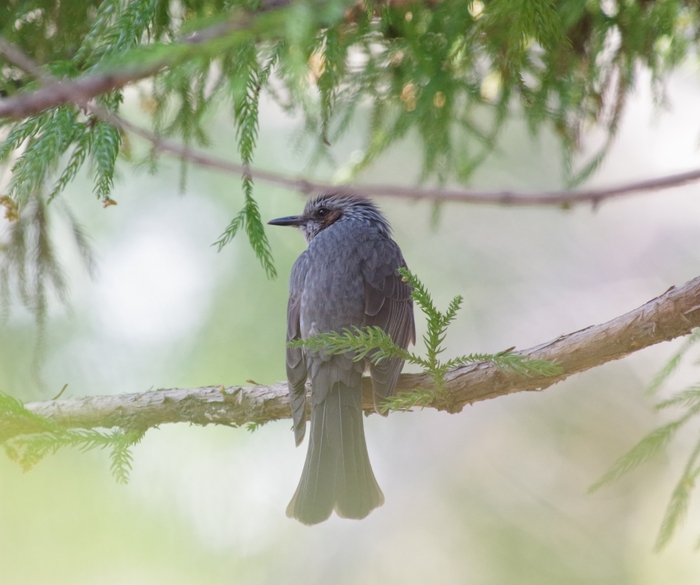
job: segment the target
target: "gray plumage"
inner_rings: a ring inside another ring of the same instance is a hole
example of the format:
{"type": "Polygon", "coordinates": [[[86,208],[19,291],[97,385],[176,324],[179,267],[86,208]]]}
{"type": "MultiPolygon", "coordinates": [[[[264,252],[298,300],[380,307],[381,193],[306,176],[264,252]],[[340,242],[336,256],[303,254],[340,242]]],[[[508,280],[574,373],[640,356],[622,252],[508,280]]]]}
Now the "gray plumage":
{"type": "MultiPolygon", "coordinates": [[[[406,265],[398,245],[392,240],[389,224],[374,204],[363,197],[341,192],[322,195],[308,202],[302,215],[271,220],[271,225],[291,225],[300,227],[308,243],[308,248],[297,260],[292,270],[287,318],[287,340],[302,339],[321,333],[355,327],[380,326],[402,349],[415,342],[415,329],[410,289],[396,270],[406,265]]],[[[388,359],[375,366],[367,360],[354,362],[351,354],[331,355],[299,348],[288,348],[286,361],[295,437],[298,446],[303,440],[306,428],[306,405],[305,382],[310,377],[312,387],[310,436],[307,456],[299,486],[287,509],[287,515],[309,525],[326,520],[334,509],[340,517],[362,519],[384,502],[384,497],[374,477],[366,448],[361,409],[361,377],[368,366],[372,380],[376,406],[393,392],[404,361],[397,358],[388,359]]]]}

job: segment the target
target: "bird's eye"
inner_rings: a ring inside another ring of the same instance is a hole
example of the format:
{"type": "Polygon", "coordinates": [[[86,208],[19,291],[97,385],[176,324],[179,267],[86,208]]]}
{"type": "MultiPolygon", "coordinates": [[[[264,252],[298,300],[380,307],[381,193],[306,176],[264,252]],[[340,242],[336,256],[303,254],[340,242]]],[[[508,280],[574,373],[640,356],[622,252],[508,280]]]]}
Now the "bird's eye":
{"type": "Polygon", "coordinates": [[[323,218],[327,216],[330,210],[324,207],[322,207],[317,210],[316,215],[321,218],[323,218]]]}

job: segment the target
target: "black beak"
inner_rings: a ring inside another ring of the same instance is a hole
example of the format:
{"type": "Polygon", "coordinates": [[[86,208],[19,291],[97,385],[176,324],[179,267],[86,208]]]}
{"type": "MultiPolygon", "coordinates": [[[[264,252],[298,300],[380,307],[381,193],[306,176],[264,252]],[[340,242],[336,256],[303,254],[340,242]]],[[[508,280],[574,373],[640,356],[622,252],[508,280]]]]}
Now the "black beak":
{"type": "Polygon", "coordinates": [[[284,226],[299,226],[304,224],[305,220],[300,216],[288,216],[285,217],[274,219],[267,222],[269,225],[284,226]]]}

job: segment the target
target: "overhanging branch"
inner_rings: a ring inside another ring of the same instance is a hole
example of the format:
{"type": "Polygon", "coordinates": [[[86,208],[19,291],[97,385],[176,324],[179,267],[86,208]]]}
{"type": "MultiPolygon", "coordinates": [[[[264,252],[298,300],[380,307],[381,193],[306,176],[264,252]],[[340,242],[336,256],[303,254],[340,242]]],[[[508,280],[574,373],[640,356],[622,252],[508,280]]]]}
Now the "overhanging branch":
{"type": "MultiPolygon", "coordinates": [[[[22,93],[0,100],[0,118],[21,119],[41,112],[46,109],[70,103],[81,104],[111,91],[120,89],[130,84],[155,75],[162,70],[177,63],[177,58],[167,56],[161,59],[129,65],[100,72],[87,74],[73,79],[57,80],[29,93],[22,93]]],[[[225,21],[196,32],[172,44],[176,47],[187,48],[225,37],[233,32],[250,27],[252,17],[251,13],[238,11],[225,21]]],[[[12,63],[35,76],[37,68],[29,57],[22,54],[16,46],[0,37],[0,52],[12,63]]],[[[291,0],[264,0],[256,13],[286,7],[291,0]]],[[[174,55],[179,55],[178,51],[173,51],[174,55]]]]}
{"type": "MultiPolygon", "coordinates": [[[[684,335],[700,325],[700,276],[678,288],[673,287],[665,293],[634,310],[610,321],[568,334],[522,352],[529,357],[556,362],[562,367],[562,374],[554,377],[524,377],[513,372],[500,370],[492,364],[484,363],[454,369],[446,376],[451,405],[444,403],[433,404],[435,408],[457,412],[467,404],[523,391],[543,390],[575,374],[623,357],[652,345],[684,335]]],[[[270,386],[242,386],[160,390],[142,393],[91,397],[30,403],[25,406],[35,414],[47,417],[69,428],[121,427],[127,429],[145,429],[167,423],[185,422],[203,425],[218,424],[239,426],[248,423],[259,424],[290,417],[286,383],[280,383],[270,386]]],[[[430,378],[420,374],[403,374],[398,381],[397,392],[430,387],[430,378]]],[[[0,429],[0,441],[25,433],[30,433],[34,430],[26,425],[21,428],[17,427],[0,429]]],[[[369,381],[365,378],[363,407],[368,414],[374,412],[369,381]]]]}
{"type": "MultiPolygon", "coordinates": [[[[96,104],[94,97],[156,73],[169,64],[166,60],[148,66],[121,72],[115,71],[99,76],[87,76],[73,80],[59,80],[41,69],[32,59],[13,44],[0,37],[0,52],[10,62],[40,80],[44,86],[31,94],[21,94],[0,101],[0,117],[22,118],[60,104],[73,103],[83,108],[97,118],[114,126],[124,132],[130,132],[151,143],[156,151],[169,154],[203,167],[237,175],[245,174],[261,181],[306,193],[329,191],[339,186],[331,183],[304,178],[294,178],[281,173],[247,166],[216,157],[202,150],[194,149],[161,137],[96,104]]],[[[548,206],[569,207],[580,204],[598,205],[604,201],[623,196],[672,188],[700,180],[700,169],[604,188],[527,193],[507,190],[498,191],[412,187],[393,185],[345,185],[359,194],[418,200],[445,201],[513,206],[548,206]]],[[[201,31],[182,42],[196,44],[217,38],[241,27],[245,20],[232,20],[201,31]]],[[[266,8],[277,8],[288,4],[286,0],[268,0],[265,4],[266,8]]]]}

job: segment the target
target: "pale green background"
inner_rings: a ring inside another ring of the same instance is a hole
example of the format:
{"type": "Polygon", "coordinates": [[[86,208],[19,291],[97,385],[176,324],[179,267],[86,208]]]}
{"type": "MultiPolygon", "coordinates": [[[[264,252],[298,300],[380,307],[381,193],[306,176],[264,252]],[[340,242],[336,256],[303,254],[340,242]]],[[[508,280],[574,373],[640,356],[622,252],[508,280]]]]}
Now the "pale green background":
{"type": "MultiPolygon", "coordinates": [[[[700,529],[700,510],[692,506],[687,524],[663,554],[651,552],[665,506],[697,428],[683,434],[666,455],[612,487],[587,496],[587,487],[644,434],[667,419],[653,411],[653,399],[643,394],[644,387],[678,344],[665,344],[580,375],[539,394],[527,393],[476,404],[455,415],[427,411],[366,418],[369,452],[387,503],[362,522],[335,519],[309,529],[283,515],[300,474],[306,447],[295,448],[288,420],[269,424],[252,434],[244,430],[167,425],[150,433],[134,451],[132,481],[124,487],[112,481],[107,453],[61,452],[25,474],[5,458],[0,458],[0,582],[4,585],[281,584],[465,584],[469,585],[696,584],[700,578],[700,556],[692,551],[700,529]]],[[[67,397],[218,384],[270,383],[284,378],[284,336],[287,280],[291,265],[303,246],[302,235],[288,228],[268,230],[280,278],[269,282],[241,237],[218,254],[212,244],[242,204],[238,178],[192,168],[186,195],[178,195],[177,164],[166,160],[156,177],[124,165],[113,196],[119,205],[103,210],[82,178],[64,196],[91,233],[100,271],[93,282],[84,274],[60,222],[54,225],[71,278],[71,308],[53,305],[38,384],[30,366],[37,333],[30,316],[17,307],[0,330],[0,390],[27,400],[50,399],[67,382],[67,397]]],[[[445,204],[436,230],[430,227],[430,204],[379,198],[411,269],[423,279],[442,308],[458,293],[466,300],[448,339],[449,355],[527,347],[614,317],[700,274],[700,196],[697,185],[613,201],[596,210],[521,209],[445,204]]],[[[668,88],[672,111],[658,115],[645,91],[633,97],[612,154],[592,183],[605,185],[698,167],[700,83],[694,70],[675,75],[668,88]]],[[[475,175],[474,186],[538,190],[561,185],[556,142],[546,137],[533,142],[518,122],[511,124],[496,155],[475,175]]],[[[304,154],[295,151],[298,123],[264,104],[256,164],[295,175],[304,172],[304,154]]],[[[417,147],[409,143],[393,150],[362,179],[373,182],[408,182],[418,174],[417,147]]],[[[300,211],[303,197],[259,183],[255,188],[264,220],[300,211]]],[[[231,124],[222,118],[212,127],[218,155],[235,157],[231,124]]],[[[360,143],[356,135],[331,148],[338,160],[346,160],[360,143]]],[[[687,367],[672,381],[675,389],[700,378],[700,370],[687,367]]],[[[138,116],[138,101],[131,99],[131,116],[138,116]]]]}

